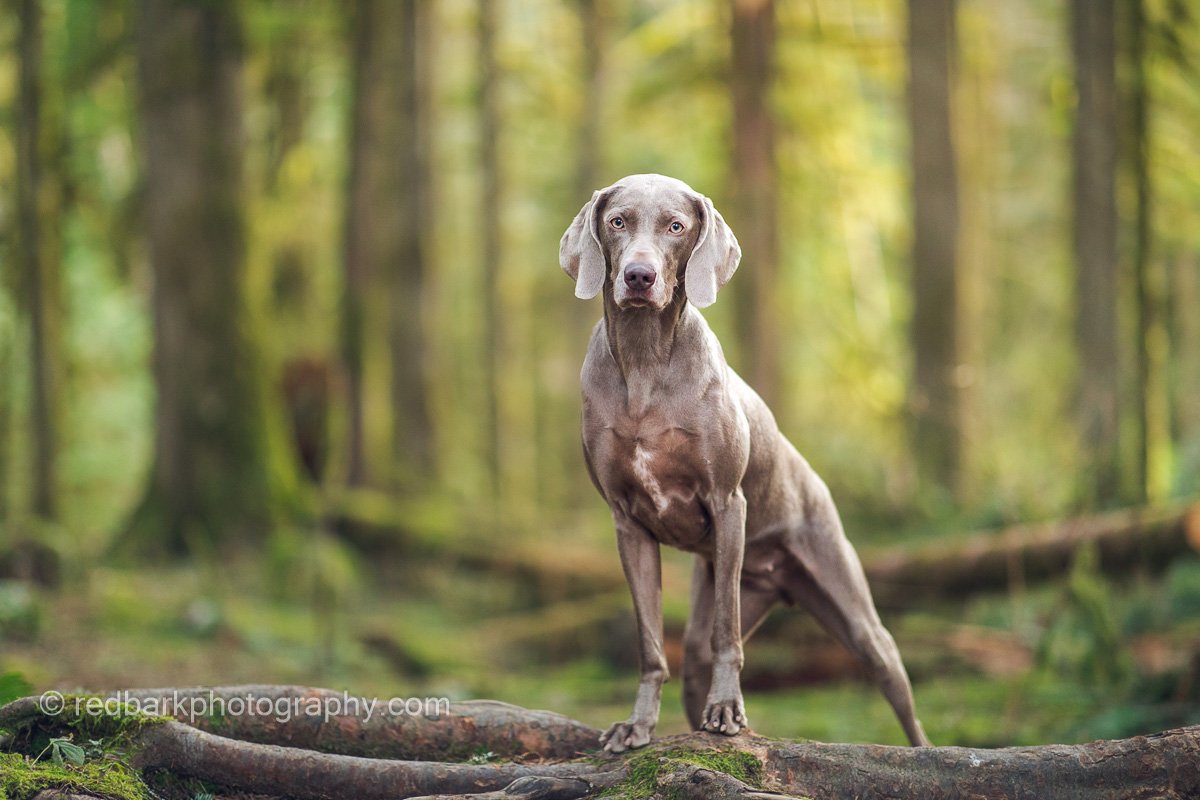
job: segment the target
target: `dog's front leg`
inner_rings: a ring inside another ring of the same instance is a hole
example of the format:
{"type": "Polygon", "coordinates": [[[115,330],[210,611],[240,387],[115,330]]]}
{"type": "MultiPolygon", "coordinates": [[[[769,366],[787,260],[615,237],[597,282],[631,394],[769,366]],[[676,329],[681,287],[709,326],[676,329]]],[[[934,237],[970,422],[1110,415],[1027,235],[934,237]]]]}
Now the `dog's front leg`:
{"type": "Polygon", "coordinates": [[[633,712],[628,720],[614,724],[600,737],[606,751],[616,753],[648,744],[659,717],[662,685],[669,675],[663,648],[661,569],[659,543],[636,522],[618,513],[614,515],[620,558],[633,599],[638,631],[640,680],[633,712]]]}
{"type": "Polygon", "coordinates": [[[740,587],[745,538],[746,503],[740,487],[719,506],[712,509],[715,540],[714,553],[714,601],[712,643],[713,657],[713,674],[701,727],[709,731],[733,736],[748,724],[740,684],[740,673],[743,663],[740,610],[740,587]]]}

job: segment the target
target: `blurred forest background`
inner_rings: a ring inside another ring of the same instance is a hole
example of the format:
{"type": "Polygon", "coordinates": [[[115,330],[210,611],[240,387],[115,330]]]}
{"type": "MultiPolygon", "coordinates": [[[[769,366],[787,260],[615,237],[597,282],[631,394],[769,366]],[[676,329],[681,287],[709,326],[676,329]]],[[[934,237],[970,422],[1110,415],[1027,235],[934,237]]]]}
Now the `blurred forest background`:
{"type": "MultiPolygon", "coordinates": [[[[1200,12],[1186,0],[363,0],[137,0],[3,0],[0,27],[0,665],[0,688],[293,681],[383,695],[485,696],[565,712],[599,726],[625,716],[634,691],[635,639],[606,509],[587,479],[578,445],[578,368],[600,305],[578,302],[557,264],[557,240],[592,190],[634,171],[673,174],[714,199],[743,243],[743,266],[708,316],[733,364],[769,401],[784,431],[829,483],[866,563],[943,554],[916,584],[879,596],[915,679],[918,708],[935,743],[997,744],[1095,738],[1200,721],[1200,564],[1177,535],[1166,556],[1113,558],[1098,546],[1069,547],[1069,564],[1035,576],[1010,552],[999,577],[981,578],[955,557],[967,532],[1079,517],[1067,531],[1111,527],[1126,544],[1161,529],[1198,533],[1200,518],[1185,516],[1200,483],[1200,12]]],[[[764,735],[900,742],[887,704],[804,614],[777,613],[747,649],[748,714],[764,735]]],[[[666,618],[674,675],[686,606],[688,559],[666,559],[666,618]]],[[[659,731],[684,728],[673,680],[659,731]]]]}

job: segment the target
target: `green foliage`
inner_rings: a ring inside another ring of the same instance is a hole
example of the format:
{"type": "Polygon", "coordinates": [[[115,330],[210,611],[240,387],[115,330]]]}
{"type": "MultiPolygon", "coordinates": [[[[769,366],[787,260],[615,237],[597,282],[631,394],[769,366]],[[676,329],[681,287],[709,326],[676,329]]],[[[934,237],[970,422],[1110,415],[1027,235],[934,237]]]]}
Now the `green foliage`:
{"type": "Polygon", "coordinates": [[[1129,677],[1130,668],[1113,606],[1111,586],[1107,584],[1099,571],[1097,550],[1093,545],[1078,551],[1068,581],[1068,589],[1073,607],[1078,614],[1082,629],[1086,636],[1087,644],[1081,667],[1081,677],[1088,683],[1118,686],[1129,677]]]}
{"type": "Polygon", "coordinates": [[[31,640],[35,638],[40,627],[41,615],[38,599],[35,592],[26,582],[0,579],[0,639],[6,638],[31,640]]]}
{"type": "Polygon", "coordinates": [[[1194,557],[1176,562],[1167,574],[1167,591],[1170,601],[1170,612],[1173,619],[1183,621],[1200,619],[1200,560],[1194,557]]]}
{"type": "Polygon", "coordinates": [[[0,673],[0,707],[16,699],[31,695],[33,691],[31,684],[25,679],[21,673],[14,671],[0,673]]]}
{"type": "Polygon", "coordinates": [[[52,763],[59,765],[69,764],[79,766],[83,765],[86,759],[86,754],[84,749],[74,743],[68,738],[56,737],[51,739],[46,749],[36,760],[40,760],[48,751],[52,763]]]}
{"type": "Polygon", "coordinates": [[[481,748],[472,754],[468,760],[469,764],[487,764],[497,759],[497,754],[491,751],[481,748]]]}

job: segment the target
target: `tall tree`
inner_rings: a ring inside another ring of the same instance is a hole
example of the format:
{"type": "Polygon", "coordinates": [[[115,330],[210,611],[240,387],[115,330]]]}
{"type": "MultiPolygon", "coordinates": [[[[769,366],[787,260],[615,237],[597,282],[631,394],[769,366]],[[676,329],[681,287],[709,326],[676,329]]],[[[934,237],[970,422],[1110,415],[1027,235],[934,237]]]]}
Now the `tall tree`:
{"type": "Polygon", "coordinates": [[[378,71],[374,49],[377,4],[371,0],[359,0],[355,5],[350,45],[353,56],[353,91],[346,213],[344,226],[343,281],[340,346],[347,387],[347,480],[353,486],[367,483],[365,367],[367,318],[372,285],[378,278],[371,270],[372,261],[369,251],[372,221],[376,218],[369,201],[379,193],[372,190],[371,182],[379,177],[378,164],[368,162],[367,158],[379,152],[370,146],[375,126],[371,93],[377,87],[378,71]]]}
{"type": "Polygon", "coordinates": [[[498,0],[479,0],[477,33],[479,45],[480,168],[482,185],[480,190],[481,282],[484,323],[484,349],[485,457],[493,498],[498,500],[501,492],[500,395],[498,362],[503,346],[503,332],[500,326],[499,310],[501,301],[498,280],[502,256],[500,207],[501,197],[501,170],[498,146],[500,131],[499,68],[496,52],[498,0]]]}
{"type": "Polygon", "coordinates": [[[127,549],[180,552],[196,544],[205,547],[262,538],[295,484],[295,464],[286,457],[269,412],[259,357],[248,319],[242,177],[242,36],[234,1],[142,0],[139,6],[137,44],[140,110],[145,154],[144,196],[148,242],[153,273],[154,351],[153,370],[157,391],[154,462],[147,491],[122,545],[127,549]]]}
{"type": "Polygon", "coordinates": [[[1135,291],[1137,324],[1136,347],[1136,371],[1132,397],[1135,417],[1135,460],[1129,500],[1145,503],[1160,471],[1151,469],[1152,453],[1169,446],[1169,437],[1164,430],[1167,413],[1161,408],[1167,404],[1164,375],[1165,367],[1151,345],[1155,330],[1163,323],[1162,296],[1163,272],[1152,260],[1152,203],[1149,156],[1150,139],[1149,86],[1147,71],[1147,21],[1143,0],[1131,0],[1123,5],[1124,18],[1125,58],[1128,76],[1123,104],[1128,111],[1125,119],[1124,156],[1133,184],[1133,217],[1132,268],[1135,291]]]}
{"type": "Polygon", "coordinates": [[[19,81],[17,119],[17,257],[20,306],[29,320],[31,399],[32,513],[49,519],[57,515],[58,385],[58,338],[55,317],[58,280],[57,251],[50,239],[55,235],[58,203],[52,179],[47,180],[43,170],[55,133],[47,127],[42,79],[42,9],[39,0],[20,0],[18,46],[19,81]]]}
{"type": "Polygon", "coordinates": [[[395,69],[388,72],[397,85],[395,102],[387,105],[395,125],[395,148],[390,148],[398,169],[398,185],[393,188],[396,238],[396,254],[383,262],[389,271],[392,419],[392,455],[403,479],[426,481],[434,465],[431,420],[427,404],[429,395],[421,311],[425,264],[422,232],[433,225],[426,152],[428,144],[426,122],[428,95],[422,84],[427,77],[421,61],[431,39],[420,35],[423,18],[431,9],[416,0],[401,0],[397,39],[386,48],[389,64],[395,59],[395,69]]]}
{"type": "Polygon", "coordinates": [[[1078,357],[1078,420],[1084,463],[1081,498],[1086,505],[1101,505],[1113,502],[1119,494],[1120,454],[1118,438],[1119,389],[1117,334],[1117,254],[1116,235],[1117,215],[1115,185],[1117,149],[1114,0],[1072,0],[1070,22],[1077,100],[1073,138],[1073,244],[1076,269],[1075,292],[1076,315],[1075,334],[1078,357]]]}
{"type": "MultiPolygon", "coordinates": [[[[6,381],[0,388],[0,528],[3,528],[10,514],[10,482],[11,468],[10,464],[13,421],[14,394],[11,381],[6,381]]],[[[15,324],[9,303],[9,288],[6,281],[0,281],[0,375],[14,375],[15,362],[14,355],[15,324]]],[[[0,237],[7,239],[5,228],[0,227],[0,237]]]]}
{"type": "Polygon", "coordinates": [[[1129,90],[1129,151],[1136,196],[1133,264],[1138,315],[1138,347],[1136,391],[1137,443],[1134,500],[1145,501],[1149,471],[1151,353],[1149,343],[1155,316],[1149,279],[1151,234],[1150,183],[1147,153],[1148,141],[1148,90],[1145,60],[1145,13],[1141,0],[1131,0],[1126,6],[1126,31],[1128,38],[1128,58],[1131,76],[1129,90]]]}
{"type": "Polygon", "coordinates": [[[392,425],[391,452],[403,477],[410,479],[425,473],[433,462],[421,312],[424,273],[421,242],[422,188],[426,182],[420,135],[420,93],[418,83],[418,3],[414,0],[362,0],[357,4],[354,37],[354,97],[349,195],[346,220],[343,352],[350,390],[350,482],[359,485],[367,480],[364,377],[366,362],[364,333],[376,313],[384,312],[371,299],[382,292],[388,299],[387,319],[391,373],[392,425]]]}
{"type": "Polygon", "coordinates": [[[956,0],[908,0],[909,117],[912,142],[912,194],[914,235],[911,272],[913,307],[910,336],[914,362],[911,408],[918,469],[923,486],[937,486],[953,495],[958,493],[962,450],[961,422],[962,404],[958,375],[960,359],[958,252],[959,220],[958,183],[952,119],[952,101],[956,43],[956,0]]]}
{"type": "Polygon", "coordinates": [[[1172,438],[1179,446],[1181,455],[1186,452],[1193,459],[1200,455],[1200,316],[1195,312],[1200,306],[1200,254],[1190,252],[1177,254],[1169,263],[1168,325],[1173,359],[1170,380],[1170,429],[1172,438]]]}
{"type": "Polygon", "coordinates": [[[776,297],[779,275],[776,191],[775,128],[770,105],[770,92],[773,80],[775,13],[773,0],[733,0],[731,34],[732,56],[731,90],[733,131],[732,174],[734,190],[734,219],[745,257],[754,266],[743,275],[736,291],[739,356],[748,380],[770,405],[778,399],[781,378],[780,323],[776,297]]]}
{"type": "Polygon", "coordinates": [[[581,95],[583,100],[579,122],[575,161],[576,169],[574,196],[580,198],[590,197],[591,192],[602,185],[602,164],[603,156],[601,144],[605,81],[604,57],[607,41],[607,17],[602,0],[577,0],[580,19],[580,45],[583,57],[581,95]]]}

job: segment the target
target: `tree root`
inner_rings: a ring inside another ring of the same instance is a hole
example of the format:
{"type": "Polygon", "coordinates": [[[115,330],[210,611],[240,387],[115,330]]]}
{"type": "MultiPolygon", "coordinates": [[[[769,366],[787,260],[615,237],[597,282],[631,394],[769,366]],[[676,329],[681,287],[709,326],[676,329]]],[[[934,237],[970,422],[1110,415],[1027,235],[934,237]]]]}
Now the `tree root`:
{"type": "MultiPolygon", "coordinates": [[[[582,790],[573,797],[582,797],[593,790],[586,777],[603,769],[593,764],[573,763],[525,765],[516,763],[474,764],[376,759],[323,753],[294,748],[245,742],[206,733],[172,720],[146,729],[139,737],[138,748],[131,762],[138,769],[157,768],[193,778],[233,786],[243,790],[310,800],[353,797],[368,800],[415,797],[435,793],[468,794],[505,789],[518,779],[529,776],[574,778],[582,790]]],[[[543,800],[543,795],[528,795],[543,800]]]]}
{"type": "MultiPolygon", "coordinates": [[[[732,738],[700,733],[662,738],[643,750],[616,756],[561,761],[564,743],[593,729],[561,716],[501,704],[460,704],[452,709],[458,721],[437,728],[432,718],[402,726],[396,718],[374,727],[348,715],[315,722],[301,715],[285,722],[212,717],[197,718],[195,724],[221,730],[222,736],[173,720],[142,720],[121,728],[127,761],[139,770],[158,769],[242,791],[310,800],[333,798],[448,800],[571,800],[594,797],[609,788],[634,796],[716,800],[786,800],[790,798],[875,798],[937,800],[964,797],[1102,800],[1200,797],[1200,726],[1114,741],[988,750],[954,747],[918,748],[783,742],[746,734],[732,738]],[[472,743],[491,749],[496,745],[524,756],[521,763],[452,763],[472,743]],[[317,751],[331,744],[348,750],[360,736],[360,749],[383,757],[317,751]],[[395,753],[420,753],[430,760],[397,759],[395,753]],[[436,751],[438,741],[449,749],[436,751]]],[[[48,728],[78,726],[80,718],[43,714],[37,698],[24,698],[0,709],[0,728],[18,734],[31,725],[48,728]]],[[[330,697],[328,690],[265,686],[213,689],[213,697],[330,697]]],[[[125,700],[173,697],[210,690],[157,690],[112,694],[125,700]]]]}
{"type": "Polygon", "coordinates": [[[550,711],[531,710],[492,700],[447,703],[430,697],[417,714],[408,712],[403,701],[389,711],[388,701],[357,697],[327,689],[294,686],[248,685],[241,686],[123,690],[105,696],[155,713],[173,717],[196,728],[243,741],[279,745],[336,754],[418,761],[464,760],[479,753],[498,758],[513,758],[531,754],[541,759],[569,759],[596,748],[601,731],[550,711]],[[246,713],[232,713],[240,707],[246,713]]]}

